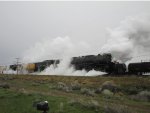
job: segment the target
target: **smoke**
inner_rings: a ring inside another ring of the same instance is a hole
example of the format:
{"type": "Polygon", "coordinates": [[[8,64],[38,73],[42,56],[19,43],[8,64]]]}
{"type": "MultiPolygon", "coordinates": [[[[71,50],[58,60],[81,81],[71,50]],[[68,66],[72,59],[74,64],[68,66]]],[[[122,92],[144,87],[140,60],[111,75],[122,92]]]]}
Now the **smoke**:
{"type": "Polygon", "coordinates": [[[76,55],[81,55],[89,53],[91,47],[86,43],[82,41],[77,43],[73,42],[69,37],[58,37],[54,39],[46,39],[42,41],[37,43],[23,54],[23,59],[21,60],[25,63],[37,62],[45,60],[54,59],[63,59],[67,57],[70,58],[68,57],[78,56],[76,55]]]}
{"type": "Polygon", "coordinates": [[[23,60],[24,63],[38,62],[40,61],[52,59],[61,59],[60,63],[59,63],[56,68],[56,65],[52,65],[44,70],[43,72],[39,72],[38,74],[45,75],[82,75],[90,76],[91,75],[96,75],[105,74],[103,73],[98,71],[92,70],[90,72],[86,72],[85,70],[78,71],[80,70],[75,70],[73,66],[70,65],[71,59],[72,57],[76,56],[87,55],[91,53],[92,52],[92,48],[88,43],[81,41],[77,43],[73,42],[69,37],[58,37],[54,39],[50,39],[44,40],[36,44],[27,51],[25,52],[23,56],[24,56],[22,60],[23,60]]]}
{"type": "Polygon", "coordinates": [[[58,67],[57,67],[54,65],[52,65],[44,70],[44,71],[38,74],[43,75],[64,75],[79,76],[90,76],[99,75],[106,74],[106,73],[98,71],[92,70],[88,72],[87,72],[84,70],[75,70],[73,66],[70,65],[71,59],[72,58],[66,58],[62,60],[58,65],[58,67]]]}
{"type": "Polygon", "coordinates": [[[4,71],[3,69],[3,74],[18,74],[16,73],[18,72],[13,70],[8,67],[6,67],[4,71]]]}
{"type": "Polygon", "coordinates": [[[125,62],[132,59],[135,56],[139,56],[150,51],[150,17],[148,16],[139,16],[135,17],[129,17],[121,22],[120,26],[114,29],[108,29],[110,37],[106,44],[102,47],[101,52],[110,52],[114,58],[115,59],[119,60],[123,62],[125,62]]]}

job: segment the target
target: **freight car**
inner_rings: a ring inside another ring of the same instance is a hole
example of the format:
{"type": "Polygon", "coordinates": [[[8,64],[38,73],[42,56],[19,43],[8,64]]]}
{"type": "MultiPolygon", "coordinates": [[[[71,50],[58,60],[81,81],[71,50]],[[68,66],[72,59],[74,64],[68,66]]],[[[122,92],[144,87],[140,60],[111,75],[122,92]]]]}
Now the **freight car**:
{"type": "Polygon", "coordinates": [[[35,67],[36,67],[35,63],[29,63],[28,65],[27,63],[26,70],[30,73],[35,72],[35,67]]]}
{"type": "Polygon", "coordinates": [[[9,68],[15,71],[17,70],[17,65],[15,63],[14,65],[10,65],[9,68]]]}
{"type": "Polygon", "coordinates": [[[150,62],[140,62],[136,63],[130,63],[128,66],[128,73],[131,74],[141,75],[147,73],[149,73],[150,71],[150,62]]]}
{"type": "MultiPolygon", "coordinates": [[[[47,67],[51,65],[57,64],[56,65],[59,63],[59,60],[47,60],[40,62],[30,63],[26,64],[25,68],[26,67],[25,69],[30,73],[34,72],[38,72],[42,71],[47,67]]],[[[15,63],[14,65],[10,65],[9,68],[15,71],[17,70],[17,65],[15,63]]],[[[20,64],[18,66],[19,67],[22,65],[20,64]]]]}
{"type": "Polygon", "coordinates": [[[27,72],[38,72],[42,71],[47,67],[51,65],[58,64],[59,62],[59,60],[46,60],[42,62],[31,63],[27,64],[26,69],[27,70],[29,71],[27,72]]]}
{"type": "Polygon", "coordinates": [[[22,64],[17,64],[19,65],[15,64],[14,65],[10,65],[9,68],[15,71],[17,70],[17,67],[18,69],[22,67],[22,64]]]}

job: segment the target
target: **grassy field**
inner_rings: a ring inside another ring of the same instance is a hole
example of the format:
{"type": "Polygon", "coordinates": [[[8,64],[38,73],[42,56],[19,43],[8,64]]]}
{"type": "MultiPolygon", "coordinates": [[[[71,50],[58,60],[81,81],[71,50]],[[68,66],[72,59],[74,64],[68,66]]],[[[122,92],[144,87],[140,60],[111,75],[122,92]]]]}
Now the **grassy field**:
{"type": "Polygon", "coordinates": [[[39,111],[32,105],[37,102],[47,100],[49,103],[50,111],[49,109],[48,113],[150,113],[150,77],[138,77],[134,76],[128,77],[105,77],[99,76],[95,77],[67,76],[62,76],[30,75],[0,75],[0,113],[42,113],[39,111]]]}

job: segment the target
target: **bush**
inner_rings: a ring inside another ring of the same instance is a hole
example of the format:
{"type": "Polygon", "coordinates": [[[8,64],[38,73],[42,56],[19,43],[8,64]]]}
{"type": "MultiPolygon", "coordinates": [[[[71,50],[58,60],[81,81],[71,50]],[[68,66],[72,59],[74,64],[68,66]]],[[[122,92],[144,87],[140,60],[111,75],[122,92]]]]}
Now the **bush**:
{"type": "Polygon", "coordinates": [[[82,94],[89,96],[94,96],[95,94],[93,93],[95,92],[91,90],[86,88],[82,88],[81,91],[82,94]]]}
{"type": "Polygon", "coordinates": [[[66,84],[62,82],[58,82],[57,85],[58,89],[62,89],[67,86],[66,84]]]}
{"type": "Polygon", "coordinates": [[[95,91],[96,94],[98,94],[102,93],[102,88],[97,88],[95,91]]]}
{"type": "Polygon", "coordinates": [[[20,92],[24,94],[30,95],[28,94],[30,94],[26,89],[22,88],[18,90],[20,92]]]}
{"type": "Polygon", "coordinates": [[[113,94],[113,92],[109,91],[111,90],[106,89],[102,91],[102,94],[109,96],[112,96],[113,94]]]}
{"type": "Polygon", "coordinates": [[[116,93],[118,91],[119,91],[120,88],[112,81],[107,81],[103,83],[102,86],[102,91],[106,89],[110,90],[111,92],[116,93]]]}
{"type": "Polygon", "coordinates": [[[82,107],[90,109],[97,111],[98,111],[100,107],[99,103],[95,100],[91,100],[85,101],[81,100],[77,99],[79,100],[75,99],[73,99],[68,102],[71,106],[72,106],[76,105],[82,107]]]}
{"type": "Polygon", "coordinates": [[[74,90],[80,90],[81,89],[81,85],[77,82],[76,81],[73,83],[71,83],[71,89],[74,90]]]}
{"type": "Polygon", "coordinates": [[[66,92],[71,92],[72,91],[70,87],[69,87],[64,83],[62,82],[58,82],[58,89],[61,90],[65,91],[66,92]]]}
{"type": "Polygon", "coordinates": [[[150,102],[150,92],[148,91],[142,91],[140,92],[136,95],[132,95],[131,98],[135,100],[145,101],[150,102]]]}
{"type": "Polygon", "coordinates": [[[1,89],[2,88],[9,89],[10,88],[9,84],[3,83],[5,84],[0,84],[1,89]]]}
{"type": "Polygon", "coordinates": [[[62,89],[62,90],[66,92],[71,92],[73,90],[69,87],[67,86],[62,89]]]}
{"type": "Polygon", "coordinates": [[[69,100],[68,104],[72,106],[76,105],[80,105],[81,106],[82,105],[80,101],[76,99],[73,99],[69,100]]]}
{"type": "Polygon", "coordinates": [[[35,86],[40,86],[40,84],[38,83],[33,83],[30,85],[35,86]]]}
{"type": "Polygon", "coordinates": [[[130,110],[127,106],[120,105],[116,105],[113,104],[105,106],[104,111],[104,113],[134,113],[134,112],[130,110]]]}
{"type": "Polygon", "coordinates": [[[85,104],[86,107],[97,111],[98,110],[100,106],[98,102],[95,100],[89,100],[91,101],[87,101],[86,106],[85,104]]]}
{"type": "Polygon", "coordinates": [[[139,90],[138,88],[130,86],[131,87],[128,87],[124,88],[124,93],[127,93],[129,95],[133,95],[138,94],[139,90]]]}

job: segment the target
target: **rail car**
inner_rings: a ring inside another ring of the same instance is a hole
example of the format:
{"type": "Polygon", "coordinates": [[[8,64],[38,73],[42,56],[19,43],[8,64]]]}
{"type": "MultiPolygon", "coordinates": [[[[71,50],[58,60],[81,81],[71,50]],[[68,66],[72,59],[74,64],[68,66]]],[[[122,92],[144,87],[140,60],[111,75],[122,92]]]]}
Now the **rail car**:
{"type": "Polygon", "coordinates": [[[9,68],[15,71],[17,70],[17,67],[18,69],[22,67],[22,64],[17,64],[19,65],[15,64],[14,65],[10,65],[9,68]]]}
{"type": "Polygon", "coordinates": [[[53,65],[57,64],[55,65],[59,64],[59,60],[46,60],[42,62],[31,63],[27,64],[26,69],[27,70],[29,71],[27,72],[41,72],[42,71],[51,65],[53,65]]]}
{"type": "Polygon", "coordinates": [[[150,73],[150,62],[139,62],[137,63],[130,63],[128,66],[128,73],[131,74],[141,75],[146,73],[150,73]]]}

